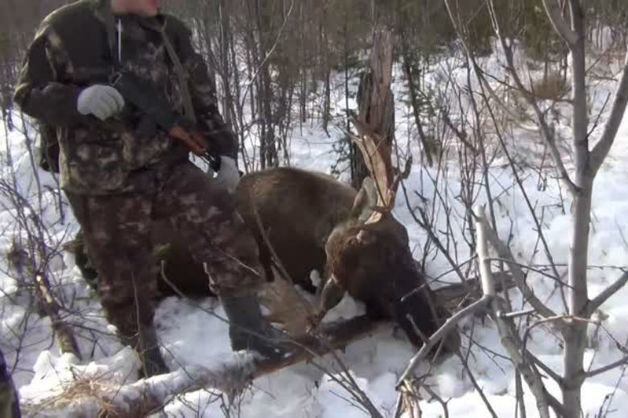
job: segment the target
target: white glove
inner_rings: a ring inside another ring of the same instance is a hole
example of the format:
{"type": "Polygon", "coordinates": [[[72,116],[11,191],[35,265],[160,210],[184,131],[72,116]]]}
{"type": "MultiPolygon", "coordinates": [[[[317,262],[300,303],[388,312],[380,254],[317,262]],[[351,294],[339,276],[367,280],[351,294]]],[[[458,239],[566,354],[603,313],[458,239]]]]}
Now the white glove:
{"type": "Polygon", "coordinates": [[[225,156],[221,156],[221,162],[220,167],[214,180],[221,185],[227,189],[229,193],[233,193],[240,180],[240,175],[236,163],[235,159],[225,156]]]}
{"type": "Polygon", "coordinates": [[[113,87],[106,85],[101,85],[97,84],[88,87],[81,91],[78,97],[77,104],[77,111],[85,116],[91,114],[101,120],[105,120],[122,110],[124,106],[124,100],[121,94],[113,87]]]}

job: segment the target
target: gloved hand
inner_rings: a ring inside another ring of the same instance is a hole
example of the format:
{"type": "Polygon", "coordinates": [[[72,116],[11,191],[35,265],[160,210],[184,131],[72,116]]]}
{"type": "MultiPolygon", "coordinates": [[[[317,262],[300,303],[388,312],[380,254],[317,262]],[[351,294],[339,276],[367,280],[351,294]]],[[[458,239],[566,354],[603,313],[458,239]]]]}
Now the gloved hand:
{"type": "Polygon", "coordinates": [[[77,111],[85,116],[91,114],[101,120],[105,120],[122,110],[124,106],[124,100],[121,94],[113,87],[106,85],[95,84],[86,88],[80,92],[77,102],[77,111]]]}
{"type": "Polygon", "coordinates": [[[233,193],[240,180],[240,175],[236,163],[235,159],[225,156],[220,156],[221,162],[220,167],[214,180],[220,184],[227,189],[229,193],[233,193]]]}

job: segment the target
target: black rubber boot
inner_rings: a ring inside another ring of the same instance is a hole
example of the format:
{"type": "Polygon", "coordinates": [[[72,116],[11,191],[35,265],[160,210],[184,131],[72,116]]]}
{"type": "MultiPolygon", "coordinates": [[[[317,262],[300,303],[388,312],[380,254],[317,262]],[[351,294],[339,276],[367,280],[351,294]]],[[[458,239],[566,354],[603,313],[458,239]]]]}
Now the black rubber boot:
{"type": "Polygon", "coordinates": [[[141,339],[140,344],[142,345],[143,351],[140,355],[143,365],[144,372],[146,377],[150,377],[156,375],[168,373],[169,371],[161,355],[159,348],[159,344],[154,327],[150,326],[143,329],[141,333],[141,339]]]}
{"type": "Polygon", "coordinates": [[[162,357],[159,348],[159,344],[154,327],[145,325],[135,337],[128,339],[122,337],[122,341],[135,349],[142,364],[140,370],[140,378],[145,378],[161,374],[170,373],[162,357]]]}
{"type": "Polygon", "coordinates": [[[266,358],[278,360],[284,356],[285,352],[278,343],[279,337],[279,332],[273,329],[263,317],[257,296],[252,295],[243,296],[221,297],[221,301],[230,324],[229,333],[233,351],[246,350],[251,350],[255,351],[266,358]]]}

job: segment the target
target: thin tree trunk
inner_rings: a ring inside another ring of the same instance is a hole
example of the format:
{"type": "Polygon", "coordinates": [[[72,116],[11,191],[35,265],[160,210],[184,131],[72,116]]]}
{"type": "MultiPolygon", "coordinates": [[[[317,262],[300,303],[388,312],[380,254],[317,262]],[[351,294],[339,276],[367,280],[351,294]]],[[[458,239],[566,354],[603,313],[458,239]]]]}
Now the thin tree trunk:
{"type": "Polygon", "coordinates": [[[402,50],[403,67],[408,83],[408,85],[415,122],[424,154],[426,158],[428,166],[432,167],[433,163],[432,154],[429,143],[425,134],[423,128],[420,118],[420,107],[417,96],[416,87],[409,55],[409,48],[405,39],[402,43],[403,52],[402,50]]]}
{"type": "Polygon", "coordinates": [[[574,197],[573,231],[568,271],[569,279],[569,313],[572,318],[564,332],[565,349],[563,362],[564,366],[563,402],[566,418],[579,418],[581,414],[581,388],[583,381],[583,361],[586,342],[587,322],[575,319],[586,315],[586,308],[588,300],[587,279],[588,250],[592,187],[593,181],[590,165],[588,142],[588,116],[585,77],[585,48],[584,13],[578,0],[570,0],[572,30],[577,34],[577,41],[571,49],[571,63],[573,74],[573,130],[574,140],[573,144],[576,168],[575,183],[579,190],[574,197]]]}
{"type": "MultiPolygon", "coordinates": [[[[304,124],[307,119],[307,67],[306,63],[307,55],[305,37],[305,31],[300,31],[299,36],[299,42],[300,46],[299,50],[300,60],[302,67],[299,72],[300,94],[299,103],[300,115],[300,125],[304,124]]],[[[299,17],[301,25],[305,25],[304,7],[300,7],[299,17]]]]}
{"type": "MultiPolygon", "coordinates": [[[[349,165],[350,169],[351,183],[355,186],[354,180],[356,177],[354,162],[356,159],[360,159],[358,149],[351,142],[350,135],[351,137],[351,127],[349,103],[349,59],[348,36],[349,38],[348,30],[347,13],[344,17],[343,35],[344,82],[346,129],[347,134],[346,139],[348,141],[349,151],[349,165]]],[[[358,190],[361,185],[358,185],[358,190]]]]}
{"type": "Polygon", "coordinates": [[[230,77],[229,52],[230,48],[229,43],[231,39],[229,35],[230,29],[230,22],[227,10],[227,0],[221,0],[219,6],[220,30],[220,49],[221,75],[223,87],[223,113],[225,121],[228,125],[232,125],[232,114],[231,110],[233,105],[233,98],[231,92],[230,77]]]}
{"type": "Polygon", "coordinates": [[[259,45],[257,57],[259,75],[258,82],[258,94],[259,108],[262,120],[260,122],[262,128],[260,140],[260,148],[262,168],[272,167],[276,166],[278,161],[275,141],[274,122],[272,109],[273,91],[272,93],[271,79],[268,60],[266,58],[268,51],[268,46],[266,41],[267,31],[266,21],[262,15],[264,5],[261,0],[257,0],[256,5],[256,18],[259,37],[258,41],[259,45]]]}
{"type": "Polygon", "coordinates": [[[327,19],[327,8],[323,7],[321,22],[319,22],[319,32],[320,36],[319,40],[320,44],[319,50],[323,57],[323,61],[322,63],[324,75],[324,98],[322,120],[323,124],[323,128],[328,137],[329,135],[328,125],[331,119],[331,68],[329,54],[330,54],[327,37],[326,29],[324,23],[327,19]]]}

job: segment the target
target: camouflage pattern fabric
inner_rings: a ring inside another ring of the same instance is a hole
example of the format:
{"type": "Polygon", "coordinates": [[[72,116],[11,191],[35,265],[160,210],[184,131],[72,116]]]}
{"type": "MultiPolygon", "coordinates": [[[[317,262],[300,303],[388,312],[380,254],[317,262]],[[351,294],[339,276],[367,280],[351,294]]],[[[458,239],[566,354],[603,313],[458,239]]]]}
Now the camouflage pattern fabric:
{"type": "MultiPolygon", "coordinates": [[[[61,184],[64,189],[74,193],[98,195],[133,192],[147,192],[154,185],[147,170],[159,171],[170,165],[186,160],[189,152],[164,132],[149,124],[139,110],[127,104],[121,114],[102,122],[91,116],[80,115],[75,107],[81,89],[93,84],[107,84],[115,69],[112,54],[118,55],[118,51],[112,51],[107,41],[104,3],[109,0],[82,0],[59,9],[44,19],[27,54],[15,92],[15,100],[24,112],[56,128],[60,146],[60,162],[61,184]]],[[[182,89],[163,42],[162,31],[168,36],[183,66],[197,122],[216,154],[235,157],[237,153],[237,139],[219,115],[215,93],[215,82],[209,74],[201,57],[193,50],[190,31],[178,19],[163,14],[151,19],[125,15],[117,17],[121,25],[120,67],[159,88],[163,98],[171,105],[172,110],[183,113],[182,89]]]]}
{"type": "Polygon", "coordinates": [[[86,246],[99,274],[99,293],[108,319],[116,326],[125,341],[138,348],[138,331],[151,326],[156,292],[156,276],[149,233],[151,218],[167,217],[185,237],[195,258],[206,265],[215,291],[221,296],[250,294],[261,281],[257,246],[234,209],[233,198],[188,161],[189,151],[146,120],[138,109],[128,103],[120,114],[103,122],[92,116],[81,115],[76,109],[77,99],[82,89],[94,84],[106,84],[117,69],[115,56],[120,56],[119,67],[156,87],[174,111],[183,113],[184,105],[181,85],[163,41],[165,32],[183,66],[198,127],[207,139],[214,153],[235,158],[237,154],[237,139],[219,115],[215,93],[215,84],[200,56],[193,50],[190,32],[182,22],[167,14],[148,19],[132,15],[114,16],[123,30],[115,34],[115,49],[110,45],[107,27],[110,0],[80,0],[57,10],[44,19],[27,53],[15,93],[15,100],[24,112],[56,128],[60,147],[59,160],[61,183],[85,235],[86,246]]]}
{"type": "Polygon", "coordinates": [[[71,206],[84,231],[84,238],[91,260],[99,272],[99,295],[108,320],[117,326],[120,336],[132,345],[136,345],[135,337],[140,327],[151,326],[157,292],[157,273],[151,249],[150,234],[151,219],[168,219],[187,241],[193,257],[205,266],[213,291],[224,297],[246,295],[256,291],[263,281],[260,276],[263,271],[259,263],[257,244],[234,208],[234,198],[205,175],[199,168],[187,161],[175,166],[166,178],[160,181],[155,194],[124,194],[109,196],[95,196],[67,193],[71,206]]]}

